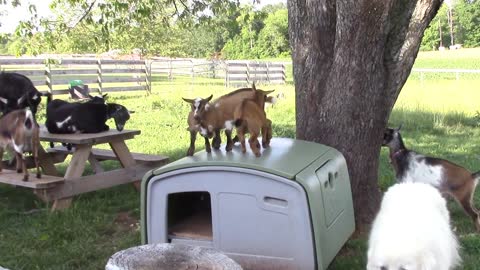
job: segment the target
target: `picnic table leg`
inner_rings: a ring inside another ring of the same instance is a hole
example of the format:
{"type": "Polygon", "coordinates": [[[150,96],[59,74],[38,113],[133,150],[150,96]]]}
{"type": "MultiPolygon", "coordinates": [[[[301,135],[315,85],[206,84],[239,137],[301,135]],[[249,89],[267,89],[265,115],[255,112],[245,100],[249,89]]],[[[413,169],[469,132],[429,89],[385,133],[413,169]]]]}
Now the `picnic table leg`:
{"type": "MultiPolygon", "coordinates": [[[[126,144],[124,140],[121,140],[117,141],[113,141],[109,143],[113,151],[124,168],[131,167],[136,165],[136,162],[126,144]]],[[[141,188],[141,181],[136,181],[133,184],[138,192],[141,188]]]]}
{"type": "Polygon", "coordinates": [[[61,176],[59,172],[57,170],[54,164],[54,162],[51,156],[46,152],[44,148],[40,145],[38,151],[40,167],[42,168],[44,174],[48,175],[57,176],[61,176]]]}
{"type": "MultiPolygon", "coordinates": [[[[65,181],[69,181],[69,179],[81,177],[83,173],[92,148],[92,145],[88,144],[84,145],[76,145],[76,149],[72,155],[72,158],[68,167],[65,174],[65,181]]],[[[55,200],[52,207],[52,211],[57,210],[68,208],[71,205],[72,199],[71,197],[69,198],[64,198],[55,200]]]]}

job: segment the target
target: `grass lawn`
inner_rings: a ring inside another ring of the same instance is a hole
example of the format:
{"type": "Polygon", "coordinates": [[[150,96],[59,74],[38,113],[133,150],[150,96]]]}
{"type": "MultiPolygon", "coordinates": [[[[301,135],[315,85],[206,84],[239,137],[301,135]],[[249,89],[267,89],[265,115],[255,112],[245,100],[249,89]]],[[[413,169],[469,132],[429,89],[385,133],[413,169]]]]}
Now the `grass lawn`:
{"type": "MultiPolygon", "coordinates": [[[[139,194],[130,184],[77,196],[74,200],[72,207],[60,212],[48,213],[49,205],[41,202],[28,190],[0,184],[0,265],[12,270],[23,269],[104,269],[107,259],[116,251],[140,244],[139,220],[140,216],[139,194]]],[[[427,78],[421,81],[414,78],[408,81],[401,93],[390,119],[390,125],[396,126],[403,122],[402,134],[408,147],[422,153],[449,159],[474,171],[480,170],[480,117],[477,106],[480,95],[480,76],[472,79],[427,78]]],[[[167,155],[173,161],[184,156],[189,144],[189,135],[185,128],[189,105],[182,101],[180,97],[218,96],[235,88],[225,89],[221,83],[214,84],[197,82],[193,85],[188,82],[172,82],[159,80],[154,83],[152,95],[141,92],[124,94],[110,94],[110,102],[119,102],[135,112],[127,124],[126,129],[140,129],[143,133],[127,143],[131,151],[167,155]]],[[[480,237],[474,233],[473,224],[456,203],[449,202],[452,220],[460,239],[462,247],[463,269],[480,269],[480,237]]],[[[273,122],[274,137],[295,137],[295,122],[294,89],[292,85],[274,86],[276,93],[283,93],[285,97],[272,107],[267,107],[267,113],[273,122]]],[[[357,235],[346,244],[329,269],[365,269],[366,235],[357,235]]],[[[379,183],[384,190],[393,183],[393,171],[388,163],[387,152],[385,148],[380,156],[379,183]]],[[[432,63],[421,67],[438,68],[450,62],[443,52],[421,54],[417,63],[432,63]]],[[[480,63],[480,51],[465,50],[469,57],[454,56],[462,59],[456,68],[480,68],[471,62],[480,63]]],[[[480,208],[480,192],[476,192],[475,203],[480,208]]],[[[197,150],[203,149],[203,140],[197,140],[197,150]]],[[[106,167],[120,166],[115,162],[107,162],[106,167]]],[[[262,86],[263,90],[274,88],[269,86],[262,86]]],[[[112,128],[114,122],[108,122],[112,128]]]]}

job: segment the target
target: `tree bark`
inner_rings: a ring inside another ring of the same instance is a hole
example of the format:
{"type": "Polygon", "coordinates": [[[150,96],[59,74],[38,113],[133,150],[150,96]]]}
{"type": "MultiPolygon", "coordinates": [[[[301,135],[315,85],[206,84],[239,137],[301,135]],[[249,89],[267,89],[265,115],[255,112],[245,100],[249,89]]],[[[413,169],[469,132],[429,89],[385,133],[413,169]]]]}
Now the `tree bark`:
{"type": "Polygon", "coordinates": [[[441,4],[441,0],[317,0],[288,0],[290,43],[292,47],[293,68],[296,91],[296,128],[297,138],[325,144],[334,147],[343,153],[347,161],[351,182],[357,228],[361,228],[370,223],[377,212],[381,197],[377,181],[378,175],[379,154],[384,131],[391,111],[401,89],[409,75],[420,46],[421,39],[425,29],[433,18],[441,4]]]}

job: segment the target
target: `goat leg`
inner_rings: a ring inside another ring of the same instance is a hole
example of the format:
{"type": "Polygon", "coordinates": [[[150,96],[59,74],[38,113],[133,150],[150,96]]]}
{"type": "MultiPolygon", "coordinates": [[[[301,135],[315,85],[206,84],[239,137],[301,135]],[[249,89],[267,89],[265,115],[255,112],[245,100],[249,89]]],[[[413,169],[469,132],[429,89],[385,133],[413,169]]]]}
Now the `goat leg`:
{"type": "Polygon", "coordinates": [[[241,144],[241,149],[242,153],[246,153],[245,135],[245,134],[240,131],[240,129],[237,129],[237,133],[238,139],[241,144]]]}
{"type": "Polygon", "coordinates": [[[195,144],[197,132],[198,131],[194,131],[190,130],[190,145],[187,152],[187,156],[193,156],[195,149],[195,144]]]}
{"type": "Polygon", "coordinates": [[[271,136],[272,131],[271,122],[268,118],[264,127],[263,125],[261,130],[262,134],[262,147],[264,148],[268,148],[271,140],[272,134],[271,136]]]}
{"type": "Polygon", "coordinates": [[[233,143],[231,133],[232,135],[232,130],[230,129],[231,130],[226,129],[225,132],[227,139],[226,148],[225,148],[227,152],[231,151],[233,148],[233,143]]]}
{"type": "Polygon", "coordinates": [[[210,139],[206,136],[204,137],[205,141],[205,149],[207,153],[211,153],[211,146],[209,140],[210,139]]]}
{"type": "Polygon", "coordinates": [[[252,151],[255,155],[256,157],[260,157],[261,156],[260,149],[260,145],[258,141],[258,133],[254,132],[250,132],[250,136],[249,141],[250,147],[252,151]]]}
{"type": "Polygon", "coordinates": [[[220,130],[216,129],[218,130],[215,130],[215,134],[213,139],[212,141],[212,145],[215,150],[218,150],[220,148],[221,144],[220,130]]]}
{"type": "Polygon", "coordinates": [[[460,202],[465,211],[472,219],[475,225],[477,232],[480,232],[480,218],[478,212],[474,207],[473,204],[472,195],[471,193],[467,195],[462,199],[461,198],[460,202]]]}
{"type": "Polygon", "coordinates": [[[39,149],[39,142],[37,137],[37,142],[34,142],[32,148],[32,153],[34,160],[34,161],[36,168],[36,176],[37,178],[41,178],[41,174],[39,162],[39,157],[38,153],[39,149]]]}
{"type": "Polygon", "coordinates": [[[22,173],[22,166],[21,168],[22,164],[21,160],[22,158],[22,154],[20,154],[16,152],[15,151],[16,161],[16,169],[17,173],[22,173]]]}

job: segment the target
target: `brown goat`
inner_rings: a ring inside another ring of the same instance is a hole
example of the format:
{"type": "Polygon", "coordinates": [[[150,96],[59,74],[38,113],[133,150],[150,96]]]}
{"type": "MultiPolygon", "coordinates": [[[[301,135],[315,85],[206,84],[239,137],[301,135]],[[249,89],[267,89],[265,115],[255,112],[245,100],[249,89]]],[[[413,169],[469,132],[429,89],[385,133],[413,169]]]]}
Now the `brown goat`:
{"type": "Polygon", "coordinates": [[[234,113],[235,125],[237,128],[237,133],[241,146],[242,152],[246,153],[245,136],[247,130],[250,134],[249,143],[252,151],[257,157],[261,156],[259,143],[257,139],[261,131],[262,137],[262,146],[265,148],[269,146],[272,135],[271,121],[267,118],[264,110],[253,100],[244,100],[236,109],[234,113]]]}
{"type": "MultiPolygon", "coordinates": [[[[233,147],[234,142],[231,137],[231,135],[235,120],[234,115],[235,110],[244,100],[249,99],[253,100],[261,109],[263,112],[265,102],[272,102],[272,98],[267,96],[275,90],[266,91],[256,88],[254,83],[251,88],[242,88],[220,97],[214,101],[212,103],[203,113],[200,117],[201,118],[200,125],[202,135],[206,136],[207,135],[214,136],[218,130],[225,129],[225,133],[227,138],[226,151],[231,151],[233,147]]],[[[217,146],[214,140],[214,149],[217,146]]],[[[244,135],[248,130],[243,130],[244,135]]]]}
{"type": "Polygon", "coordinates": [[[480,216],[478,211],[473,204],[473,196],[480,176],[480,172],[473,173],[462,167],[449,161],[443,159],[425,156],[417,153],[406,148],[399,132],[400,128],[396,129],[389,128],[385,131],[382,146],[387,146],[390,151],[390,160],[395,170],[396,176],[398,182],[422,182],[430,184],[438,189],[441,193],[451,195],[462,206],[465,211],[472,219],[476,227],[477,231],[480,231],[480,216]]]}
{"type": "MultiPolygon", "coordinates": [[[[38,157],[38,151],[40,143],[39,140],[39,127],[34,118],[32,112],[28,109],[23,110],[16,110],[11,112],[0,118],[0,160],[1,161],[3,157],[4,148],[8,148],[14,151],[16,156],[16,168],[18,173],[24,172],[23,181],[28,181],[29,176],[24,154],[28,152],[32,153],[37,171],[36,177],[40,178],[41,176],[38,157]]],[[[2,169],[2,163],[0,163],[0,172],[2,169]]]]}
{"type": "Polygon", "coordinates": [[[241,88],[227,94],[218,98],[209,104],[211,97],[204,99],[200,98],[194,99],[189,99],[183,98],[184,101],[190,103],[192,108],[188,118],[189,127],[188,129],[191,135],[190,146],[187,152],[189,156],[193,155],[195,147],[196,132],[200,132],[205,139],[205,145],[207,153],[211,151],[210,144],[207,138],[213,138],[212,145],[214,149],[219,149],[221,144],[220,133],[220,129],[225,129],[227,140],[226,151],[231,151],[234,142],[231,138],[231,134],[234,120],[233,116],[235,108],[245,99],[252,99],[256,100],[263,110],[265,102],[273,103],[274,99],[268,95],[275,90],[265,91],[256,88],[254,83],[251,88],[241,88]]]}

